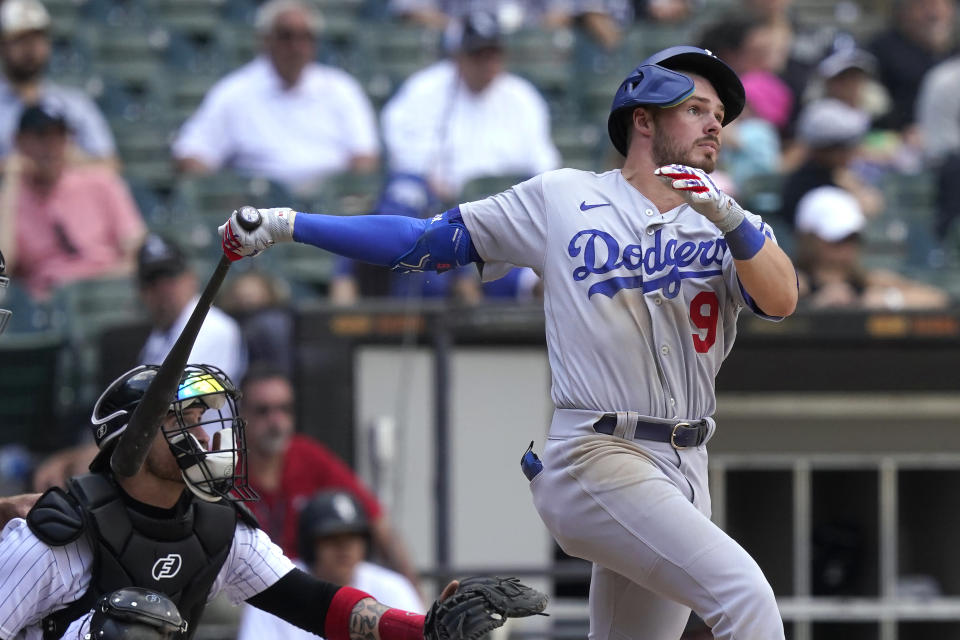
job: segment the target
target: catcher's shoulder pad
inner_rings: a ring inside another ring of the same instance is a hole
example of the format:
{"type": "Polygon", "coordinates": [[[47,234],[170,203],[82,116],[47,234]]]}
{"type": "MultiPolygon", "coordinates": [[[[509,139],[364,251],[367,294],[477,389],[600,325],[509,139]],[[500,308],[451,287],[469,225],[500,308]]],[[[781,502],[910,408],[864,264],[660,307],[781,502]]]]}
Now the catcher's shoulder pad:
{"type": "Polygon", "coordinates": [[[77,540],[84,531],[84,520],[81,508],[74,498],[57,486],[46,491],[37,501],[27,515],[26,521],[31,531],[44,543],[51,546],[63,546],[77,540]]]}

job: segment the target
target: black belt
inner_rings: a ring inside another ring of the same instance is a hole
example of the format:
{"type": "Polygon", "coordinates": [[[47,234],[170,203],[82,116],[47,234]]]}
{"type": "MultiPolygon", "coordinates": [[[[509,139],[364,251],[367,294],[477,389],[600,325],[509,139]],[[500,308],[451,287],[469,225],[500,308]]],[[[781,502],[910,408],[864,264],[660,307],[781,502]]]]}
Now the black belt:
{"type": "MultiPolygon", "coordinates": [[[[694,423],[687,422],[667,423],[655,423],[638,420],[634,434],[634,440],[647,440],[670,443],[675,449],[684,449],[698,446],[703,443],[706,438],[708,430],[708,424],[705,419],[694,423]]],[[[593,427],[596,432],[608,435],[613,435],[617,424],[617,413],[606,413],[594,423],[593,427]]]]}

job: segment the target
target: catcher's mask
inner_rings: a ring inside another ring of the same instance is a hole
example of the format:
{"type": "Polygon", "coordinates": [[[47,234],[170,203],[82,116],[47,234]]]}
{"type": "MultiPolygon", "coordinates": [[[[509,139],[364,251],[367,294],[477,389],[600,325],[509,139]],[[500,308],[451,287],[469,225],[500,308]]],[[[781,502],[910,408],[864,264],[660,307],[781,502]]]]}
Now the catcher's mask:
{"type": "MultiPolygon", "coordinates": [[[[9,284],[9,279],[5,274],[5,261],[2,253],[0,253],[0,302],[2,302],[9,284]]],[[[3,333],[12,315],[12,311],[4,308],[0,308],[0,334],[3,333]]]]}
{"type": "MultiPolygon", "coordinates": [[[[209,365],[186,365],[176,395],[161,429],[177,462],[187,487],[200,499],[213,502],[222,498],[235,501],[257,500],[258,496],[247,484],[246,451],[243,420],[237,415],[236,404],[239,393],[227,375],[219,368],[209,365]],[[210,435],[209,449],[204,447],[193,431],[199,426],[210,435]],[[190,410],[199,407],[202,413],[190,410]]],[[[92,471],[105,468],[119,435],[125,430],[130,417],[159,369],[156,365],[142,365],[116,379],[100,397],[95,405],[91,421],[100,451],[91,466],[92,471]]]]}

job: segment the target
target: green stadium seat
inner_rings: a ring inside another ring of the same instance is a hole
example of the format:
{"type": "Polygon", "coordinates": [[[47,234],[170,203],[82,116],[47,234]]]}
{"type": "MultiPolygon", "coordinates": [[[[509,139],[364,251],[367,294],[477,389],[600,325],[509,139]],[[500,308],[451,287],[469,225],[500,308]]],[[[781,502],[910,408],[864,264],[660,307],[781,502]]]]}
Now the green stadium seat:
{"type": "Polygon", "coordinates": [[[51,437],[61,429],[58,420],[60,416],[62,355],[66,342],[65,337],[57,331],[33,334],[5,334],[0,337],[0,361],[3,365],[0,369],[0,444],[20,443],[34,450],[46,450],[59,443],[57,437],[51,437]]]}
{"type": "Polygon", "coordinates": [[[505,175],[487,176],[476,178],[468,182],[464,187],[458,200],[462,202],[466,202],[478,200],[503,191],[531,177],[527,175],[511,174],[505,175]]]}

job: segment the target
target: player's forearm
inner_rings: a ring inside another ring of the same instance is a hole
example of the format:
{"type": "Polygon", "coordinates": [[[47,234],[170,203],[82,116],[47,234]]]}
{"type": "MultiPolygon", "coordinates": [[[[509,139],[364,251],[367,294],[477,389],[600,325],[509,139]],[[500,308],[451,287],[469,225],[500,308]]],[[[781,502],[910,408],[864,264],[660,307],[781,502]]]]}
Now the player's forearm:
{"type": "Polygon", "coordinates": [[[412,246],[423,231],[426,220],[390,215],[340,216],[297,212],[292,238],[298,242],[312,245],[349,258],[384,266],[389,266],[412,246]]]}
{"type": "Polygon", "coordinates": [[[735,264],[740,283],[759,308],[767,315],[785,317],[794,312],[798,297],[798,288],[796,272],[790,259],[775,243],[767,239],[760,250],[750,258],[743,260],[735,258],[735,264]]]}

